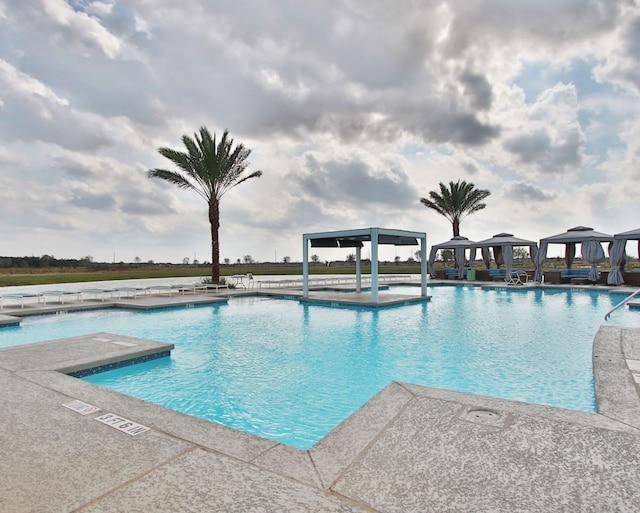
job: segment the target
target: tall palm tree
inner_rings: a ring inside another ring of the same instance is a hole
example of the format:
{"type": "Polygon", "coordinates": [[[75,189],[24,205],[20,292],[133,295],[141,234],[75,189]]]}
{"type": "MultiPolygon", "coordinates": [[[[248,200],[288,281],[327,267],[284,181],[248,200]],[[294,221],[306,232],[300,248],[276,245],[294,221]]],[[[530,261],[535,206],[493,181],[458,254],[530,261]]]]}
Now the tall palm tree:
{"type": "Polygon", "coordinates": [[[182,189],[192,189],[207,201],[209,220],[211,227],[212,257],[212,266],[211,273],[213,282],[219,282],[220,276],[219,248],[220,204],[221,197],[230,189],[249,179],[262,176],[262,171],[256,171],[248,175],[242,176],[249,164],[247,160],[252,151],[237,143],[235,148],[227,130],[225,130],[221,139],[217,143],[215,133],[213,139],[206,127],[201,127],[199,133],[195,133],[193,138],[183,134],[182,141],[188,152],[183,152],[164,147],[157,151],[176,165],[180,171],[173,171],[162,169],[150,169],[147,174],[151,178],[160,178],[176,185],[182,189]]]}
{"type": "Polygon", "coordinates": [[[460,235],[460,224],[463,218],[486,207],[484,201],[491,193],[487,190],[476,189],[474,184],[459,180],[455,183],[450,181],[448,189],[441,181],[439,184],[440,190],[440,194],[434,191],[430,191],[429,195],[430,199],[425,198],[421,198],[420,202],[429,208],[433,209],[448,219],[452,224],[454,237],[460,235]]]}

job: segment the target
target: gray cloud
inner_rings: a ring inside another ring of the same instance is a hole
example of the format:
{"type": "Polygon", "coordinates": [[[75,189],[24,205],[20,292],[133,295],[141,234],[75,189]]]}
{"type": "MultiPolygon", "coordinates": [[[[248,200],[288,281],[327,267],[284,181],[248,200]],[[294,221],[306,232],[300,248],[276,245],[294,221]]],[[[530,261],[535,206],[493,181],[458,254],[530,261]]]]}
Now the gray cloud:
{"type": "Polygon", "coordinates": [[[76,190],[72,192],[72,196],[69,203],[77,207],[84,209],[107,211],[108,210],[113,210],[116,204],[114,198],[107,194],[103,194],[87,191],[76,190]]]}
{"type": "Polygon", "coordinates": [[[544,173],[561,173],[575,168],[581,164],[582,160],[581,150],[584,142],[583,136],[575,130],[569,130],[562,141],[554,142],[547,132],[540,130],[533,133],[520,135],[505,140],[504,148],[517,156],[520,162],[527,164],[533,164],[540,171],[544,173]]]}
{"type": "Polygon", "coordinates": [[[491,85],[485,76],[469,72],[465,72],[460,76],[460,80],[465,88],[465,93],[470,99],[472,108],[480,110],[487,110],[491,108],[493,95],[491,85]]]}
{"type": "Polygon", "coordinates": [[[299,169],[292,177],[299,185],[303,193],[311,199],[320,202],[339,202],[350,203],[358,209],[358,205],[384,205],[395,208],[410,205],[417,201],[417,192],[410,183],[406,174],[399,164],[391,160],[382,160],[374,165],[355,155],[340,159],[328,159],[309,151],[303,157],[303,169],[299,169]]]}
{"type": "Polygon", "coordinates": [[[508,198],[514,198],[519,201],[550,202],[554,200],[557,195],[552,192],[546,192],[542,189],[529,183],[522,181],[515,182],[512,182],[506,185],[503,189],[503,195],[508,198]]]}
{"type": "Polygon", "coordinates": [[[504,143],[504,147],[509,151],[517,155],[521,162],[529,163],[537,159],[541,156],[550,151],[551,147],[551,137],[545,132],[539,131],[532,134],[524,134],[508,139],[504,143]]]}

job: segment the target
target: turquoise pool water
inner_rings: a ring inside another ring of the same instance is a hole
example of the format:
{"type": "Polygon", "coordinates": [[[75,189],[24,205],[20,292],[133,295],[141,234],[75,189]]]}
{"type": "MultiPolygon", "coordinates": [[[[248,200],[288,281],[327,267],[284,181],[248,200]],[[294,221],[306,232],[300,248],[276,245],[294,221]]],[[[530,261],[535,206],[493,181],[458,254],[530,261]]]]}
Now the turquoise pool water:
{"type": "MultiPolygon", "coordinates": [[[[591,357],[593,339],[607,311],[625,296],[593,291],[523,290],[490,290],[467,286],[430,287],[431,302],[379,310],[303,305],[296,301],[251,297],[230,299],[228,305],[170,309],[154,312],[110,310],[26,318],[20,328],[1,328],[0,346],[73,336],[102,331],[174,343],[176,347],[171,357],[90,376],[85,380],[189,414],[305,449],[314,444],[392,380],[586,411],[595,411],[591,357]]],[[[623,308],[615,313],[611,324],[640,327],[640,312],[623,308]]],[[[419,294],[419,288],[403,287],[392,292],[419,294]]]]}

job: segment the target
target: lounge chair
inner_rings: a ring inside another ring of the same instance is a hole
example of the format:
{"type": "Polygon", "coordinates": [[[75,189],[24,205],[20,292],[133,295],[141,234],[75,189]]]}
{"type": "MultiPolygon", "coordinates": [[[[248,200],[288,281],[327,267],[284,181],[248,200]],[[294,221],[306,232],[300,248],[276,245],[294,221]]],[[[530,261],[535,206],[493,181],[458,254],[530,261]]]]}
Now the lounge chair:
{"type": "Polygon", "coordinates": [[[176,290],[173,286],[169,285],[155,285],[150,287],[149,288],[149,292],[150,294],[154,292],[155,292],[159,295],[163,295],[163,292],[167,292],[170,297],[175,290],[176,290]]]}
{"type": "Polygon", "coordinates": [[[528,282],[529,276],[527,272],[523,270],[512,270],[505,274],[505,281],[508,285],[512,286],[523,285],[528,282]]]}
{"type": "Polygon", "coordinates": [[[47,300],[48,295],[57,299],[59,303],[64,304],[65,300],[65,297],[73,296],[80,301],[81,297],[81,291],[54,290],[47,290],[42,292],[43,302],[46,306],[47,300]]]}
{"type": "Polygon", "coordinates": [[[122,298],[123,293],[127,297],[131,297],[136,298],[139,294],[144,295],[148,293],[149,289],[144,287],[118,287],[113,290],[118,293],[118,298],[122,298]]]}
{"type": "Polygon", "coordinates": [[[95,299],[101,299],[104,303],[105,299],[105,295],[108,294],[112,297],[115,289],[90,288],[80,290],[81,296],[81,300],[84,301],[86,295],[91,296],[95,299]]]}
{"type": "Polygon", "coordinates": [[[182,295],[189,291],[194,295],[198,292],[207,292],[209,285],[202,283],[197,283],[195,284],[184,284],[172,285],[172,288],[179,291],[182,295]]]}
{"type": "Polygon", "coordinates": [[[40,302],[40,298],[42,297],[42,293],[11,293],[0,296],[0,311],[3,307],[3,300],[5,299],[18,300],[19,298],[21,304],[21,308],[24,308],[24,303],[25,299],[38,298],[38,302],[40,302]]]}

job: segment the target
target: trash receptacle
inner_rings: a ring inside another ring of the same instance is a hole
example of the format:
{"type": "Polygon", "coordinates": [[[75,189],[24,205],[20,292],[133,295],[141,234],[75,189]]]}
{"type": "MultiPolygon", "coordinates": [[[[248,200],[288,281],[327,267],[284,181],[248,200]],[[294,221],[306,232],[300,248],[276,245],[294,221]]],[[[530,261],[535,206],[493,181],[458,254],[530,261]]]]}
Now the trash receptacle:
{"type": "Polygon", "coordinates": [[[475,281],[476,279],[476,270],[474,269],[467,269],[467,280],[470,281],[475,281]]]}

